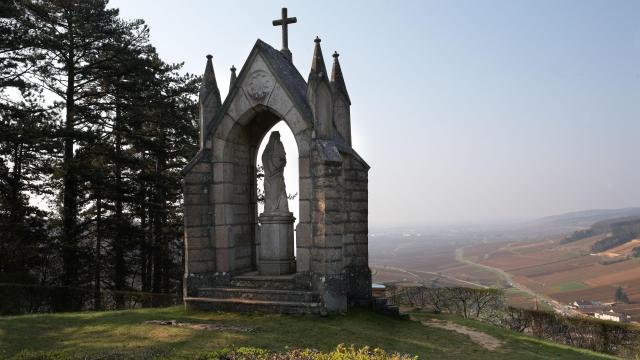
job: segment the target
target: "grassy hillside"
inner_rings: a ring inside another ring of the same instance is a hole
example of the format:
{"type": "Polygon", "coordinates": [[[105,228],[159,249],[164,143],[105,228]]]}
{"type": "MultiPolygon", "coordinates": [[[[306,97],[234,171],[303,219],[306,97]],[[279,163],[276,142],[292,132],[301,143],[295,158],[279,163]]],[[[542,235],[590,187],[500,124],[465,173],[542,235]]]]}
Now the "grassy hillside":
{"type": "Polygon", "coordinates": [[[153,357],[191,359],[208,351],[231,346],[249,346],[279,351],[289,348],[312,348],[324,351],[333,350],[339,343],[373,346],[396,352],[418,355],[422,359],[606,359],[610,357],[546,342],[472,321],[421,313],[414,314],[414,320],[404,320],[388,317],[365,310],[350,311],[347,315],[326,317],[192,312],[186,312],[180,307],[110,312],[97,312],[0,317],[0,358],[48,358],[41,355],[53,355],[57,358],[79,358],[86,354],[91,358],[153,357]],[[148,320],[177,320],[195,323],[222,326],[223,330],[208,330],[148,324],[148,320]],[[473,337],[485,334],[502,344],[496,350],[489,350],[473,337]],[[474,333],[470,336],[447,328],[453,326],[474,333]]]}

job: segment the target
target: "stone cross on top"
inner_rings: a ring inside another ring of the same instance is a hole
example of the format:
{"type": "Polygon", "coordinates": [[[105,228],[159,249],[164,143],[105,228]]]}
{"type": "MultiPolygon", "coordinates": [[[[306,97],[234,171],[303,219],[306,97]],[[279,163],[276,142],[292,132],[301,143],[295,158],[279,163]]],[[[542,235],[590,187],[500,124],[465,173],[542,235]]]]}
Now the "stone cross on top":
{"type": "Polygon", "coordinates": [[[290,61],[292,61],[292,54],[288,47],[288,24],[292,24],[298,22],[296,17],[287,18],[287,8],[282,8],[282,18],[277,20],[272,21],[273,26],[282,26],[282,49],[281,51],[286,58],[290,61]]]}

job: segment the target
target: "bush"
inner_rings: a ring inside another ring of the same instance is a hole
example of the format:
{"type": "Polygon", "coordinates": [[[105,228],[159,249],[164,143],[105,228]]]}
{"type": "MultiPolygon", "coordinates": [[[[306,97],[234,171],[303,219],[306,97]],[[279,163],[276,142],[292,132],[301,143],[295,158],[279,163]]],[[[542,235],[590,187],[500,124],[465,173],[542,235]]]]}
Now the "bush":
{"type": "Polygon", "coordinates": [[[235,349],[224,349],[199,355],[196,359],[199,360],[389,360],[416,360],[417,356],[395,353],[389,353],[381,349],[377,348],[372,349],[366,346],[361,348],[357,348],[353,345],[348,347],[340,343],[333,352],[325,353],[311,349],[295,349],[284,352],[271,352],[263,349],[248,347],[242,347],[235,349]]]}
{"type": "Polygon", "coordinates": [[[389,296],[392,303],[399,305],[403,305],[421,309],[426,309],[437,313],[446,312],[459,315],[465,318],[480,318],[489,319],[494,318],[495,313],[501,311],[504,306],[504,293],[501,289],[485,288],[449,287],[433,288],[418,286],[409,286],[405,287],[388,287],[389,296]]]}
{"type": "Polygon", "coordinates": [[[516,332],[528,333],[540,338],[568,345],[604,353],[626,357],[632,357],[636,355],[637,345],[640,340],[640,329],[628,324],[624,324],[584,317],[570,317],[552,312],[508,307],[502,319],[502,325],[516,332]]]}

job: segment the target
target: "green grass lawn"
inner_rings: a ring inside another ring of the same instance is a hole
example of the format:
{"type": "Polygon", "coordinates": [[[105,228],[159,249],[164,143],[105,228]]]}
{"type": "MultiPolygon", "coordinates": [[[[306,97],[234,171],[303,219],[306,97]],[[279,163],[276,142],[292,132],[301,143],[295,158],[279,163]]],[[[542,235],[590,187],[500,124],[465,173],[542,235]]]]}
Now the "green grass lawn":
{"type": "MultiPolygon", "coordinates": [[[[324,351],[332,350],[340,343],[379,347],[389,351],[414,354],[424,359],[605,359],[610,357],[550,343],[473,321],[416,312],[415,317],[420,320],[438,319],[452,321],[487,333],[501,340],[506,345],[495,351],[490,351],[471,341],[469,337],[455,332],[423,325],[419,322],[389,317],[366,310],[352,310],[348,314],[327,317],[245,314],[205,312],[186,312],[181,306],[171,308],[105,312],[96,312],[0,317],[0,358],[11,358],[19,355],[26,359],[33,355],[53,354],[62,359],[80,358],[86,354],[89,359],[111,353],[139,357],[155,354],[163,358],[189,359],[201,353],[231,346],[249,346],[279,351],[289,348],[312,348],[324,351]],[[254,328],[254,332],[201,330],[145,324],[145,320],[166,320],[171,319],[193,322],[220,324],[254,328]]],[[[47,357],[31,357],[41,359],[47,357]]]]}

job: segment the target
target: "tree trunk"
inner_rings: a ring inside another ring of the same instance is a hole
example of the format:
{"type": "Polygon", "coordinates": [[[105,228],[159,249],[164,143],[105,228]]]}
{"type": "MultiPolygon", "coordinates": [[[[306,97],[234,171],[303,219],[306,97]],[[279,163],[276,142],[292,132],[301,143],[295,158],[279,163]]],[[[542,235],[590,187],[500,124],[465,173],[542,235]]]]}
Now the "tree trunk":
{"type": "Polygon", "coordinates": [[[9,227],[12,231],[4,235],[4,243],[0,242],[0,274],[4,273],[12,276],[20,274],[29,269],[23,269],[23,258],[21,250],[26,244],[24,242],[24,225],[25,207],[21,198],[22,184],[22,150],[23,146],[20,141],[16,141],[13,147],[12,154],[13,169],[8,179],[9,191],[7,198],[8,221],[9,227]]]}
{"type": "MultiPolygon", "coordinates": [[[[66,111],[64,139],[63,172],[63,204],[62,215],[63,227],[61,244],[62,248],[63,271],[61,285],[68,287],[77,287],[78,283],[79,264],[77,250],[77,179],[74,161],[75,99],[75,76],[74,51],[72,46],[68,53],[67,68],[66,111]]],[[[70,291],[61,288],[56,306],[61,310],[80,310],[81,302],[74,299],[70,291]]],[[[73,44],[73,34],[70,30],[71,44],[73,44]]]]}
{"type": "Polygon", "coordinates": [[[101,283],[101,267],[102,229],[102,202],[101,195],[98,195],[96,201],[96,240],[95,249],[94,272],[94,310],[101,310],[102,306],[101,283]]]}
{"type": "MultiPolygon", "coordinates": [[[[141,230],[141,239],[139,244],[140,252],[140,273],[142,292],[149,292],[150,288],[148,278],[148,271],[147,267],[149,254],[147,238],[147,216],[146,207],[143,201],[139,209],[140,224],[141,230]]],[[[149,301],[145,295],[142,305],[143,307],[147,307],[151,305],[149,301]]]]}
{"type": "Polygon", "coordinates": [[[151,200],[150,196],[147,196],[147,209],[148,223],[149,223],[147,231],[145,232],[146,262],[146,287],[149,292],[153,292],[153,262],[154,250],[153,246],[154,242],[154,234],[153,236],[155,230],[153,205],[151,204],[151,200]]]}
{"type": "MultiPolygon", "coordinates": [[[[164,267],[162,252],[162,235],[164,230],[161,218],[160,209],[157,202],[159,197],[157,194],[154,196],[153,227],[153,275],[152,279],[153,293],[158,295],[162,290],[162,271],[164,267]]],[[[159,296],[154,296],[154,304],[155,306],[159,305],[159,296]]],[[[156,188],[155,193],[160,191],[156,188]]]]}
{"type": "MultiPolygon", "coordinates": [[[[166,231],[165,227],[167,218],[166,213],[165,189],[163,184],[162,175],[165,164],[165,154],[163,153],[164,145],[164,134],[160,128],[160,124],[162,124],[162,113],[159,114],[159,123],[157,127],[159,141],[158,152],[156,156],[153,206],[154,210],[154,256],[153,289],[154,293],[167,293],[168,283],[167,275],[168,271],[168,267],[167,254],[168,250],[166,238],[166,231]]],[[[158,296],[158,300],[162,299],[158,296]]],[[[159,305],[158,301],[155,305],[159,305]]]]}
{"type": "MultiPolygon", "coordinates": [[[[114,128],[115,138],[115,188],[117,192],[115,202],[115,223],[116,229],[114,243],[115,252],[114,283],[116,291],[124,291],[126,286],[126,281],[127,269],[124,256],[125,248],[125,240],[126,236],[123,230],[124,223],[123,218],[122,183],[122,175],[121,152],[122,148],[121,131],[121,116],[119,104],[116,101],[116,111],[114,128]]],[[[115,298],[116,308],[120,309],[124,307],[125,303],[125,299],[122,293],[116,292],[115,298]]]]}

